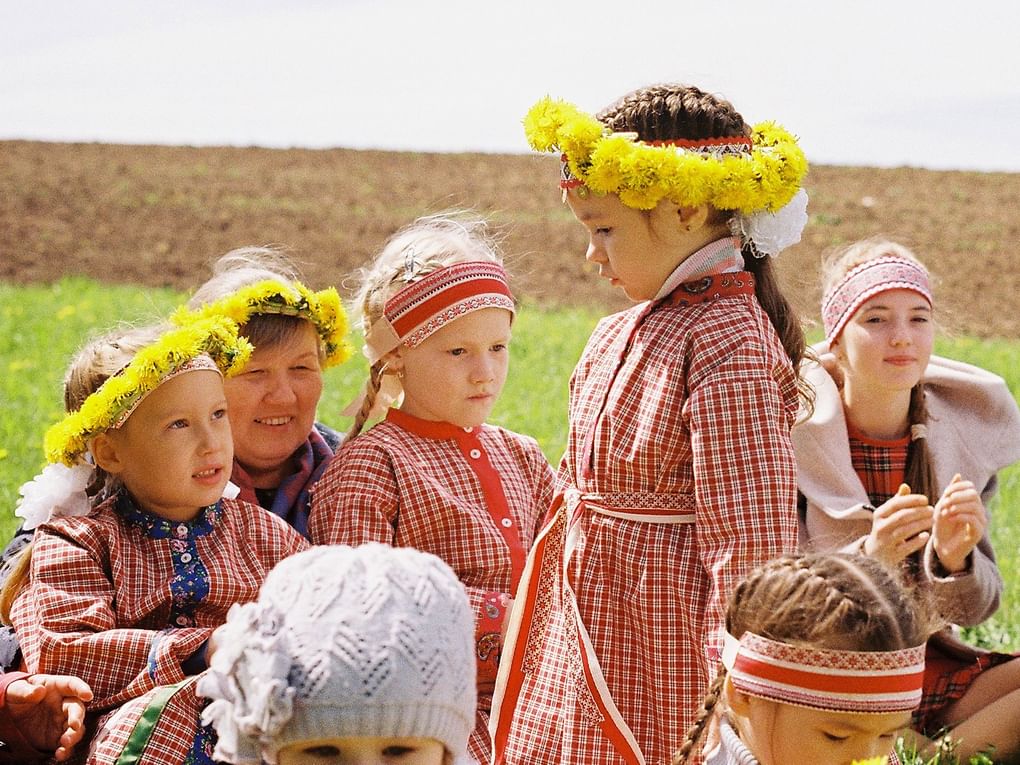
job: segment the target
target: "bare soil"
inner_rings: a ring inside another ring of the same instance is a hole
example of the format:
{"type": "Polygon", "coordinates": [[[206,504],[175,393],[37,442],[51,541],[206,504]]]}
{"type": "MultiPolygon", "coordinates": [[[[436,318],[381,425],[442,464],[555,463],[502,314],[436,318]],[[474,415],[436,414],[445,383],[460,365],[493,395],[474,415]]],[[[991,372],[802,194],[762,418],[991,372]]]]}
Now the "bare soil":
{"type": "MultiPolygon", "coordinates": [[[[557,161],[550,156],[401,153],[347,150],[291,150],[73,144],[0,141],[0,280],[17,283],[48,282],[73,273],[103,280],[190,289],[206,278],[209,263],[228,249],[249,244],[285,245],[313,288],[333,283],[349,293],[356,274],[392,232],[421,214],[453,207],[471,208],[490,217],[505,233],[504,247],[519,296],[546,305],[595,305],[609,311],[626,305],[625,298],[597,279],[583,259],[586,236],[559,199],[557,161]]],[[[787,293],[806,317],[818,316],[818,264],[825,251],[865,236],[884,234],[911,246],[939,278],[939,303],[954,329],[979,336],[1020,336],[1020,272],[1014,247],[1020,236],[1020,174],[814,166],[807,177],[811,218],[802,242],[782,255],[777,264],[787,293]]]]}

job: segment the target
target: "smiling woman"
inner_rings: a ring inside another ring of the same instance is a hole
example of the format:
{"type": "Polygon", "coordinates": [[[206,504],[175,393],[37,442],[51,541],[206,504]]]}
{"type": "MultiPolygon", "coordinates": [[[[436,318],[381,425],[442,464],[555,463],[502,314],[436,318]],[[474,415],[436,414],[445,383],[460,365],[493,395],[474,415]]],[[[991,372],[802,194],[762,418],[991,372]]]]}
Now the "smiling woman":
{"type": "MultiPolygon", "coordinates": [[[[231,479],[240,489],[242,499],[266,507],[306,536],[310,488],[341,441],[341,436],[326,426],[315,422],[316,408],[323,389],[322,369],[347,360],[351,351],[345,340],[347,322],[337,294],[332,288],[313,293],[298,282],[296,270],[277,250],[249,247],[231,251],[216,261],[212,277],[196,290],[188,305],[195,313],[227,316],[240,324],[240,332],[255,347],[247,367],[225,385],[234,444],[234,462],[231,479]]],[[[181,312],[179,319],[191,313],[181,312]]]]}

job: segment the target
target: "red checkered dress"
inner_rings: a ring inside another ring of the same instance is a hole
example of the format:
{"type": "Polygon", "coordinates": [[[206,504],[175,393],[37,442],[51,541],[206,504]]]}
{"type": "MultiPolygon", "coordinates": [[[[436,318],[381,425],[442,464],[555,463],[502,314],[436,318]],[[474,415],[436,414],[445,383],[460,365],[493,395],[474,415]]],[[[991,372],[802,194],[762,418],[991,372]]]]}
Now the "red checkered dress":
{"type": "Polygon", "coordinates": [[[312,493],[311,538],[314,544],[359,544],[374,541],[420,549],[442,557],[464,583],[476,615],[476,637],[479,701],[477,725],[470,742],[471,754],[484,763],[489,757],[488,713],[501,649],[500,632],[508,600],[515,592],[530,546],[552,499],[554,473],[534,439],[488,425],[468,430],[446,423],[423,420],[392,409],[384,421],[341,447],[312,493]]]}
{"type": "Polygon", "coordinates": [[[569,437],[559,477],[566,487],[559,509],[534,545],[513,612],[493,707],[496,762],[537,764],[664,763],[670,760],[702,700],[719,655],[726,595],[750,567],[797,548],[796,473],[789,433],[798,409],[796,376],[776,334],[754,296],[750,273],[725,273],[680,286],[668,299],[608,317],[597,327],[571,380],[569,437]]]}
{"type": "MultiPolygon", "coordinates": [[[[944,726],[941,715],[947,706],[964,696],[977,678],[986,670],[1018,657],[997,652],[960,652],[954,649],[955,640],[947,645],[941,635],[937,635],[928,641],[925,663],[924,689],[922,701],[913,716],[913,727],[929,736],[936,736],[944,726]]],[[[900,439],[883,440],[869,438],[847,421],[851,462],[873,506],[878,507],[890,499],[904,480],[910,439],[909,435],[900,439]]],[[[906,567],[917,575],[917,554],[906,567]]]]}
{"type": "MultiPolygon", "coordinates": [[[[89,712],[113,712],[93,724],[98,730],[88,762],[114,763],[153,689],[185,680],[182,664],[200,649],[233,603],[253,601],[266,574],[278,561],[306,547],[308,543],[285,523],[266,511],[243,502],[225,499],[188,522],[173,522],[139,511],[123,495],[105,502],[86,517],[56,519],[35,532],[29,588],[16,601],[11,615],[30,671],[76,675],[88,682],[96,695],[89,712]]],[[[192,691],[169,706],[158,722],[142,762],[183,762],[195,739],[201,702],[192,691]]]]}

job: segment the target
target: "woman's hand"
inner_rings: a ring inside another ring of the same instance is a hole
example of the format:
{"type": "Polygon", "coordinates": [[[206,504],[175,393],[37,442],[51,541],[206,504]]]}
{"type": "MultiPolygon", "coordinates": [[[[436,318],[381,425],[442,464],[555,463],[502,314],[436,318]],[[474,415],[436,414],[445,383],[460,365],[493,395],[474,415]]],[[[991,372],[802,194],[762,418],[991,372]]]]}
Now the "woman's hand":
{"type": "Polygon", "coordinates": [[[902,484],[897,493],[874,511],[871,531],[864,541],[864,554],[878,558],[890,565],[896,566],[909,555],[923,548],[931,535],[934,511],[925,495],[911,494],[909,486],[902,484]]]}
{"type": "Polygon", "coordinates": [[[963,480],[958,473],[946,488],[936,506],[934,512],[933,547],[940,563],[950,573],[958,573],[966,567],[967,558],[984,535],[987,523],[985,509],[979,493],[972,482],[963,480]]]}
{"type": "Polygon", "coordinates": [[[38,674],[11,683],[7,689],[5,708],[31,746],[40,751],[55,753],[55,760],[61,762],[68,759],[74,746],[80,741],[84,732],[85,704],[94,697],[87,683],[76,677],[38,674]]]}

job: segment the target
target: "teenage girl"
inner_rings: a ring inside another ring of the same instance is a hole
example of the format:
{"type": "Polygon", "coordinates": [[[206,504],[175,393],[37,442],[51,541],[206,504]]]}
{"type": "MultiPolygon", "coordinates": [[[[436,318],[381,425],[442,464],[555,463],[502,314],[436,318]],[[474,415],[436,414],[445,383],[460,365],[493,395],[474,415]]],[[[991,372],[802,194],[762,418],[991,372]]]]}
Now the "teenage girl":
{"type": "MultiPolygon", "coordinates": [[[[805,376],[816,392],[813,415],[794,429],[802,507],[802,537],[812,549],[850,549],[902,567],[933,593],[942,616],[951,623],[976,626],[999,607],[1003,584],[989,537],[987,508],[998,488],[997,472],[1020,459],[1020,411],[1003,379],[977,367],[931,355],[935,331],[933,296],[928,271],[907,248],[890,241],[873,239],[854,244],[828,262],[822,311],[827,341],[818,349],[820,361],[806,366],[805,376]]],[[[949,726],[951,739],[963,741],[956,751],[963,759],[993,744],[998,756],[1020,750],[1020,662],[1007,655],[979,651],[943,630],[929,641],[924,696],[914,726],[930,736],[949,726]]]]}
{"type": "Polygon", "coordinates": [[[250,350],[232,322],[221,318],[193,322],[160,335],[140,331],[103,337],[89,344],[73,361],[64,384],[68,415],[46,433],[46,458],[73,471],[95,472],[90,479],[104,483],[106,499],[91,509],[83,494],[77,514],[63,514],[76,503],[65,500],[37,529],[22,566],[7,580],[8,595],[19,592],[9,614],[20,639],[29,671],[74,674],[89,683],[95,695],[89,712],[110,712],[92,724],[97,731],[88,752],[89,763],[114,763],[123,755],[138,763],[211,763],[212,730],[198,725],[200,703],[194,692],[194,676],[204,670],[207,641],[232,604],[255,599],[263,578],[276,562],[307,546],[303,538],[283,521],[258,507],[223,497],[234,454],[222,379],[242,367],[250,350]]]}
{"type": "Polygon", "coordinates": [[[483,763],[489,756],[488,713],[502,645],[504,622],[534,536],[551,500],[554,473],[534,439],[485,423],[506,381],[514,306],[506,275],[482,221],[445,215],[421,219],[392,237],[366,276],[360,298],[370,370],[370,382],[345,443],[314,490],[309,530],[314,544],[359,544],[371,541],[417,548],[443,558],[466,586],[475,616],[475,646],[479,697],[477,725],[470,742],[470,753],[483,763]],[[384,420],[362,434],[362,428],[381,397],[387,404],[394,395],[403,395],[397,408],[388,408],[384,420]]]}
{"type": "Polygon", "coordinates": [[[727,641],[723,666],[704,701],[701,712],[675,756],[673,765],[685,765],[692,759],[706,724],[713,714],[719,715],[720,745],[707,759],[708,765],[786,765],[797,762],[832,765],[891,755],[898,733],[907,726],[920,700],[924,663],[924,642],[930,631],[928,611],[883,563],[863,556],[830,554],[781,557],[750,573],[731,596],[726,615],[727,641]]]}
{"type": "Polygon", "coordinates": [[[590,235],[587,260],[639,305],[603,320],[592,335],[571,380],[568,443],[558,476],[564,491],[532,553],[511,620],[507,655],[501,668],[493,714],[496,760],[517,763],[663,763],[670,759],[714,675],[722,644],[724,604],[730,590],[750,568],[796,547],[796,473],[789,433],[798,409],[797,365],[805,348],[802,332],[775,279],[770,256],[798,238],[806,217],[799,189],[806,163],[792,136],[771,123],[751,129],[729,103],[689,85],[659,85],[632,92],[593,118],[568,104],[545,99],[530,111],[524,123],[533,147],[563,154],[563,198],[590,235]]]}

